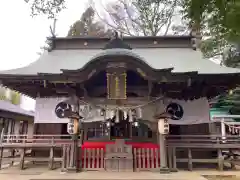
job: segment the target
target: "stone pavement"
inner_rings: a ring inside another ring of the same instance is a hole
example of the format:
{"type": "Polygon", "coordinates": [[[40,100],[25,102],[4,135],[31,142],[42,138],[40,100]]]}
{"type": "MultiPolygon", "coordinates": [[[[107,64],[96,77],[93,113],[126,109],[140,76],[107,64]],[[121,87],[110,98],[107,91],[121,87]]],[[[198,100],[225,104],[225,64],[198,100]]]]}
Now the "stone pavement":
{"type": "Polygon", "coordinates": [[[97,172],[91,171],[93,172],[70,173],[64,173],[60,171],[60,169],[55,170],[51,171],[46,168],[46,167],[32,167],[28,169],[24,170],[19,170],[18,167],[13,167],[0,170],[0,180],[52,180],[50,179],[57,180],[72,180],[89,179],[87,180],[94,179],[111,179],[113,180],[122,179],[137,180],[135,179],[153,180],[157,179],[162,180],[207,180],[201,175],[235,175],[240,177],[240,171],[228,171],[222,172],[210,170],[211,171],[205,171],[207,170],[188,172],[190,171],[181,171],[176,173],[166,174],[160,174],[157,172],[101,172],[97,172]]]}

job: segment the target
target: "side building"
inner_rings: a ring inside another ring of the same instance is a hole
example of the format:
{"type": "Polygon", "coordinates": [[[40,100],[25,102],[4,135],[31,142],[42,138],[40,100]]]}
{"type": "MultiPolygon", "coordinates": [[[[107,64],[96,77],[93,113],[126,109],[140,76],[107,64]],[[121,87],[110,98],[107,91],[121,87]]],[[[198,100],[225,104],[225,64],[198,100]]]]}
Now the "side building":
{"type": "Polygon", "coordinates": [[[30,137],[32,137],[34,132],[34,112],[28,111],[25,110],[16,105],[10,103],[10,102],[2,100],[0,100],[0,129],[1,135],[5,135],[5,139],[11,138],[11,135],[27,135],[30,137]]]}

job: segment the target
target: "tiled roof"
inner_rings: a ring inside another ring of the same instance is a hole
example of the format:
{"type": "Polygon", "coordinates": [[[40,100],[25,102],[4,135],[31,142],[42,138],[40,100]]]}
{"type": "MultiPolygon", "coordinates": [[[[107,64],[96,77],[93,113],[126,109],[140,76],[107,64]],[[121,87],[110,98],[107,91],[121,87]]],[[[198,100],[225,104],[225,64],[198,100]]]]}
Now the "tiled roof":
{"type": "Polygon", "coordinates": [[[125,49],[110,49],[106,50],[94,49],[59,50],[54,50],[50,52],[46,52],[36,61],[26,67],[4,71],[0,71],[0,74],[25,75],[36,75],[39,73],[44,73],[57,74],[61,73],[61,69],[74,70],[83,68],[88,62],[94,59],[98,59],[101,57],[124,55],[132,57],[141,60],[147,64],[154,69],[164,69],[173,68],[173,72],[191,72],[196,71],[200,74],[221,74],[236,73],[240,73],[240,70],[235,68],[230,68],[221,66],[207,59],[203,59],[201,51],[195,51],[189,48],[142,48],[144,49],[139,48],[131,50],[125,49]]]}
{"type": "Polygon", "coordinates": [[[0,110],[5,111],[6,111],[19,114],[23,115],[28,116],[34,117],[34,112],[30,111],[27,111],[16,105],[10,103],[10,102],[2,100],[0,100],[0,110]]]}

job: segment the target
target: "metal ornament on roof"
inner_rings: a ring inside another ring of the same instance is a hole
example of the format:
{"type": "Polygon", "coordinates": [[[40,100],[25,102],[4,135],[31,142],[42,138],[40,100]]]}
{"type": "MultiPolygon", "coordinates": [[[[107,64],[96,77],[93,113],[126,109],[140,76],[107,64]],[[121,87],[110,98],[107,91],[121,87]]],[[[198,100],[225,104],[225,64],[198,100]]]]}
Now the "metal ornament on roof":
{"type": "Polygon", "coordinates": [[[131,45],[129,45],[123,41],[122,37],[120,37],[118,32],[116,31],[115,30],[111,39],[108,44],[107,43],[103,49],[105,50],[108,49],[116,49],[114,48],[121,49],[127,49],[131,50],[133,49],[129,46],[131,45]]]}

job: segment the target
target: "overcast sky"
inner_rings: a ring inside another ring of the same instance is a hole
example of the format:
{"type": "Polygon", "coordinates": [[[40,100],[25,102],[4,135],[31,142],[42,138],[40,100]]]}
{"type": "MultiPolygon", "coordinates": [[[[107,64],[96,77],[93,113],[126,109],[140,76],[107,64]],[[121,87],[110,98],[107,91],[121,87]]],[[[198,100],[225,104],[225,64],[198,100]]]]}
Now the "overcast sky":
{"type": "MultiPolygon", "coordinates": [[[[36,53],[40,52],[40,48],[44,45],[46,38],[50,33],[49,26],[53,24],[53,20],[49,20],[46,16],[38,16],[34,18],[30,16],[30,7],[22,0],[2,0],[0,8],[0,20],[1,24],[0,33],[1,37],[0,46],[0,50],[1,54],[0,63],[1,63],[0,70],[4,70],[17,68],[21,67],[26,66],[32,62],[37,60],[39,55],[36,53]]],[[[59,14],[56,27],[57,36],[66,36],[69,28],[74,22],[80,18],[82,13],[87,6],[89,0],[67,0],[67,9],[64,10],[59,14]]],[[[22,108],[34,110],[34,100],[28,98],[24,98],[22,108]]],[[[95,0],[96,8],[101,7],[99,4],[114,0],[95,0]]]]}
{"type": "MultiPolygon", "coordinates": [[[[25,66],[38,59],[37,52],[40,52],[40,47],[43,46],[46,39],[50,32],[49,27],[53,22],[52,20],[48,20],[46,16],[40,16],[32,18],[30,15],[30,9],[28,5],[22,0],[5,0],[1,2],[0,11],[0,20],[1,24],[0,33],[1,37],[0,46],[0,50],[1,54],[0,63],[1,63],[0,70],[12,69],[25,66]]],[[[88,0],[67,0],[67,7],[69,7],[59,14],[58,18],[56,31],[58,36],[65,36],[71,24],[75,21],[80,18],[81,14],[85,8],[87,4],[88,0]]],[[[34,101],[28,98],[24,98],[23,104],[23,108],[28,109],[34,109],[34,101]]]]}

